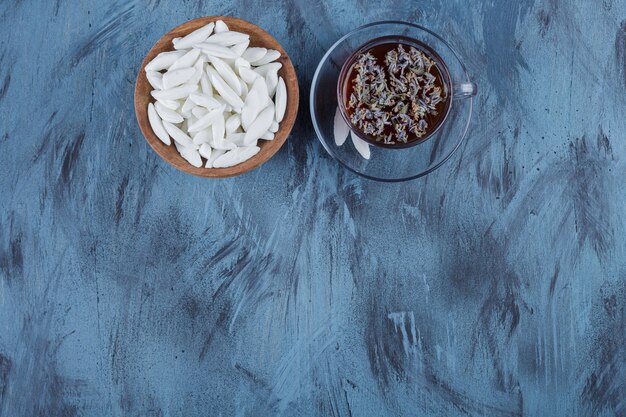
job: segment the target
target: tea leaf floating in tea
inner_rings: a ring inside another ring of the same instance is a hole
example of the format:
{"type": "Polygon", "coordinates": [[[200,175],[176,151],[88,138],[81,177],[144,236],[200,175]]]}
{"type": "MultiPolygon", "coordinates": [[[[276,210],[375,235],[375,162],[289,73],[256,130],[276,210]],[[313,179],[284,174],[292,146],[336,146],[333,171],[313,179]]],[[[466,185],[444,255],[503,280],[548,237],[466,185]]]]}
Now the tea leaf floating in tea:
{"type": "Polygon", "coordinates": [[[447,97],[447,93],[444,80],[434,60],[425,53],[413,46],[396,43],[376,46],[359,55],[352,69],[349,80],[346,108],[351,123],[363,133],[386,145],[402,144],[425,137],[436,128],[439,113],[447,97]],[[384,55],[376,54],[384,47],[384,55]]]}

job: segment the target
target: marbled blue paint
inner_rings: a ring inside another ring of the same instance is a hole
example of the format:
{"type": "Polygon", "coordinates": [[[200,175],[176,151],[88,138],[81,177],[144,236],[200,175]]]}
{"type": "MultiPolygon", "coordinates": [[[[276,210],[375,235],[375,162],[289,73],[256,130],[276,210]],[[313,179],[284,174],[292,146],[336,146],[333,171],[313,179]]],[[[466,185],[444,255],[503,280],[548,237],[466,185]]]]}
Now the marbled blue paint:
{"type": "Polygon", "coordinates": [[[626,117],[626,0],[417,1],[380,3],[350,0],[323,3],[305,0],[272,4],[258,0],[211,1],[133,0],[68,2],[23,0],[0,2],[0,416],[626,416],[626,117]],[[143,140],[134,117],[132,98],[135,74],[146,51],[167,29],[197,16],[218,14],[236,15],[266,28],[283,44],[296,64],[302,95],[299,118],[288,143],[269,163],[242,177],[213,182],[185,175],[162,162],[143,140]],[[339,36],[366,22],[393,18],[414,21],[443,34],[458,48],[480,88],[469,138],[445,166],[424,179],[402,184],[379,184],[355,177],[329,158],[316,140],[308,114],[308,89],[317,61],[339,36]]]}

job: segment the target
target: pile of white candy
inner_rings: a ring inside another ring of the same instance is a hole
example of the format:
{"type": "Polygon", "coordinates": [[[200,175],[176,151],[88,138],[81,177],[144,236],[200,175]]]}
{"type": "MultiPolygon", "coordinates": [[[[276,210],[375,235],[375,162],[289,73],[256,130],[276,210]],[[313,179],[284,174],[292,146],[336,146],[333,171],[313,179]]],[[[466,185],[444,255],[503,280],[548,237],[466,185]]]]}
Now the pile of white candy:
{"type": "Polygon", "coordinates": [[[207,168],[221,168],[236,165],[259,153],[258,140],[273,140],[285,113],[287,100],[286,82],[277,74],[282,64],[274,61],[280,57],[279,51],[258,47],[249,47],[249,35],[230,30],[222,20],[210,23],[184,37],[173,39],[174,51],[161,53],[145,66],[147,79],[154,89],[151,94],[156,101],[148,105],[149,122],[156,136],[167,145],[171,144],[171,138],[181,156],[196,168],[203,165],[207,168]]]}
{"type": "Polygon", "coordinates": [[[339,107],[337,107],[334,118],[334,138],[337,146],[342,146],[349,135],[355,148],[362,157],[369,160],[371,155],[369,144],[357,136],[355,132],[351,131],[341,114],[339,107]]]}

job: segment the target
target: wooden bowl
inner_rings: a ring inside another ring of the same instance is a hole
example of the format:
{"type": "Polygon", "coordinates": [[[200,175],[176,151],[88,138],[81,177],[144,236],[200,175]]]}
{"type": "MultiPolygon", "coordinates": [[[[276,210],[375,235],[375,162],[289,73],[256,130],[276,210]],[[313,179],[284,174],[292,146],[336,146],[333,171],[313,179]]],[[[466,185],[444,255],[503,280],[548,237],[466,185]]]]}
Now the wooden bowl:
{"type": "Polygon", "coordinates": [[[149,145],[167,162],[176,168],[187,173],[202,177],[223,178],[239,175],[254,169],[268,160],[276,153],[286,140],[294,124],[297,115],[299,100],[299,91],[296,74],[292,63],[284,49],[271,35],[252,23],[236,18],[225,16],[210,16],[194,19],[176,27],[160,38],[150,50],[143,61],[136,80],[134,100],[136,116],[141,130],[149,145]],[[273,141],[259,140],[260,151],[255,156],[240,164],[225,168],[195,168],[180,156],[173,143],[169,146],[164,144],[153,132],[148,119],[147,110],[148,104],[153,100],[150,94],[153,88],[148,82],[144,68],[158,53],[174,50],[171,39],[184,36],[208,23],[223,20],[231,30],[242,32],[250,35],[250,46],[262,47],[278,50],[282,56],[276,61],[282,63],[282,67],[277,74],[285,80],[287,92],[287,104],[285,114],[273,141]]]}

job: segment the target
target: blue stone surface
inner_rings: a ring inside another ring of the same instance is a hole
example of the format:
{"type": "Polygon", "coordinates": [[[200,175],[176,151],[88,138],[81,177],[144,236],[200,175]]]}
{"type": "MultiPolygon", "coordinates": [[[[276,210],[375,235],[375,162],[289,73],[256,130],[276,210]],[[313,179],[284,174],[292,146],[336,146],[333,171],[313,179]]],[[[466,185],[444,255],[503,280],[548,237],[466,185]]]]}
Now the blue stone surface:
{"type": "Polygon", "coordinates": [[[417,1],[366,2],[361,0],[273,2],[259,1],[87,0],[0,1],[0,417],[43,416],[626,416],[626,0],[417,1]],[[235,15],[264,27],[282,43],[296,65],[302,96],[297,123],[288,142],[271,161],[245,176],[217,181],[195,178],[169,167],[148,146],[137,127],[133,106],[134,79],[145,53],[163,33],[194,16],[235,15]],[[401,184],[381,184],[356,177],[329,158],[315,137],[308,111],[308,91],[315,67],[327,48],[340,36],[365,23],[386,18],[417,22],[444,35],[459,51],[480,88],[469,137],[444,167],[423,179],[401,184]]]}

